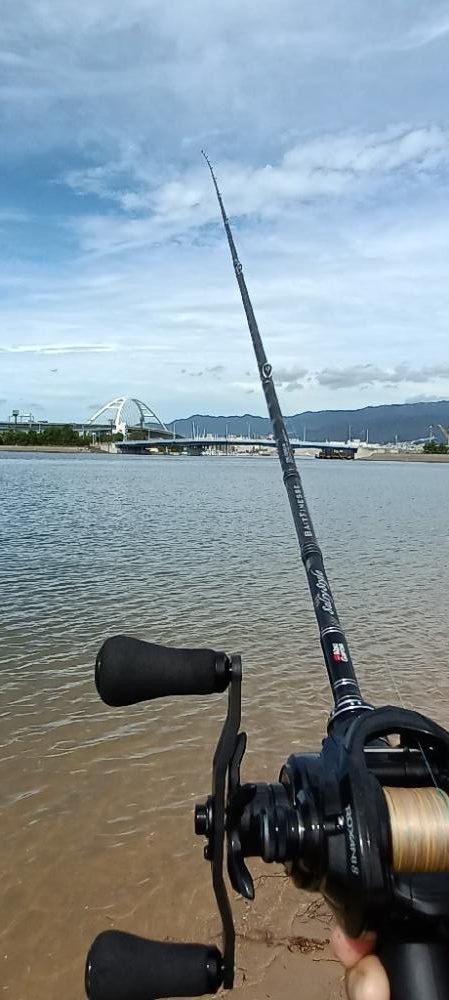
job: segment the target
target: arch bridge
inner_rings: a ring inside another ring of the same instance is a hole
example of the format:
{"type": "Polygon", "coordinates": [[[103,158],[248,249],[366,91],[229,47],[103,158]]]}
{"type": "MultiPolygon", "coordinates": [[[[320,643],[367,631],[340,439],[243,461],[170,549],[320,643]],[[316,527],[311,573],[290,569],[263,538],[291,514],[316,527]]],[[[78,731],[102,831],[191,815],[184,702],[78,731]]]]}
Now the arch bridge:
{"type": "Polygon", "coordinates": [[[114,434],[122,434],[125,439],[129,428],[134,428],[150,431],[150,435],[155,435],[159,438],[172,437],[172,433],[160,419],[149,405],[135,397],[117,397],[104,405],[89,419],[88,426],[94,426],[98,421],[102,424],[109,423],[114,434]]]}

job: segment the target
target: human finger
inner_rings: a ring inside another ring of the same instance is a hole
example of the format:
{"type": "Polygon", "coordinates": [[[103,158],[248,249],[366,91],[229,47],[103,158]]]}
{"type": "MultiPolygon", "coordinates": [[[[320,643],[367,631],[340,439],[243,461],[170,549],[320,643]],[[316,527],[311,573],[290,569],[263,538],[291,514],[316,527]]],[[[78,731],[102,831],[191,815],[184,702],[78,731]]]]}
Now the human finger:
{"type": "Polygon", "coordinates": [[[372,954],[367,954],[346,972],[346,987],[349,1000],[390,1000],[390,991],[388,979],[385,970],[378,957],[372,954]]]}
{"type": "Polygon", "coordinates": [[[345,934],[341,927],[336,926],[333,931],[331,937],[331,946],[338,960],[348,969],[355,965],[362,958],[373,951],[375,946],[375,934],[369,934],[362,938],[355,939],[351,938],[345,934]]]}
{"type": "Polygon", "coordinates": [[[375,935],[369,934],[363,938],[353,939],[347,936],[340,927],[336,927],[332,933],[331,944],[336,956],[346,969],[346,987],[349,1000],[389,1000],[390,994],[388,979],[384,969],[377,957],[372,954],[375,946],[375,935]]]}

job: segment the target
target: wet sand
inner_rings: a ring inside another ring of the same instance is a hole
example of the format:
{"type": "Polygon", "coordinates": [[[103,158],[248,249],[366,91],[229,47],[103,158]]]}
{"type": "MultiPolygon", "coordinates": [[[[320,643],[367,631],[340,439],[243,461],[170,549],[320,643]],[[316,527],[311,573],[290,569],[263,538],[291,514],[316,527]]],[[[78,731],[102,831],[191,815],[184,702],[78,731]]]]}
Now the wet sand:
{"type": "MultiPolygon", "coordinates": [[[[224,707],[217,697],[212,704],[212,719],[203,699],[201,708],[189,698],[187,711],[179,698],[175,707],[161,701],[158,708],[108,711],[91,693],[87,677],[62,695],[56,678],[49,673],[42,686],[48,707],[37,714],[34,705],[37,693],[30,691],[13,731],[7,720],[3,731],[2,848],[0,868],[2,906],[0,976],[4,996],[13,1000],[61,1000],[82,1000],[84,961],[92,939],[104,929],[116,928],[161,940],[187,940],[220,944],[221,930],[211,886],[210,868],[202,858],[202,843],[193,833],[193,803],[210,788],[211,753],[224,707]]],[[[321,898],[297,891],[280,867],[249,859],[257,896],[252,904],[230,892],[236,927],[236,992],[244,1000],[298,1000],[335,1000],[341,993],[342,972],[328,950],[331,917],[321,898]]],[[[260,749],[250,749],[244,777],[276,778],[280,755],[267,745],[263,754],[260,749]]],[[[318,733],[310,732],[309,743],[318,743],[318,733]]],[[[246,711],[251,736],[258,739],[246,711]]]]}
{"type": "Polygon", "coordinates": [[[246,1000],[260,1000],[265,997],[274,1000],[338,1000],[344,996],[344,973],[332,954],[328,943],[333,919],[321,897],[298,892],[281,873],[267,876],[263,874],[255,885],[259,897],[253,906],[238,902],[236,992],[246,1000]]]}

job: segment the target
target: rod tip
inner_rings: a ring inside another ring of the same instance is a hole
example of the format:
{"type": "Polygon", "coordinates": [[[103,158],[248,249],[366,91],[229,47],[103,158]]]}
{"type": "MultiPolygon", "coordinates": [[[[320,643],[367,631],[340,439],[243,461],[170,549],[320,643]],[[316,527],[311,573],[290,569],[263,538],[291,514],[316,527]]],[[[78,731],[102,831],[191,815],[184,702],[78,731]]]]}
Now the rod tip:
{"type": "Polygon", "coordinates": [[[208,155],[204,149],[201,149],[201,152],[209,168],[214,179],[216,179],[215,178],[211,162],[208,156],[208,155]]]}

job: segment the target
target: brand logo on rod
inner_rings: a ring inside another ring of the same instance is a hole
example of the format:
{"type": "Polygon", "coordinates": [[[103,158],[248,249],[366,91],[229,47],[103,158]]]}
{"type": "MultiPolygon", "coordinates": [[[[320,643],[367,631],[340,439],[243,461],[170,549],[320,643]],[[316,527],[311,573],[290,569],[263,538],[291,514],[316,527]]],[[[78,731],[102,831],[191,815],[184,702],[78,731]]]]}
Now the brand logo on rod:
{"type": "Polygon", "coordinates": [[[295,482],[293,488],[297,500],[300,519],[306,537],[313,538],[313,533],[304,496],[298,483],[295,482]]]}
{"type": "Polygon", "coordinates": [[[330,593],[328,583],[322,570],[316,570],[312,572],[317,581],[316,588],[317,586],[317,598],[322,607],[323,611],[333,615],[335,614],[330,593]]]}
{"type": "Polygon", "coordinates": [[[343,643],[332,643],[332,655],[335,662],[348,662],[348,657],[343,643]]]}

